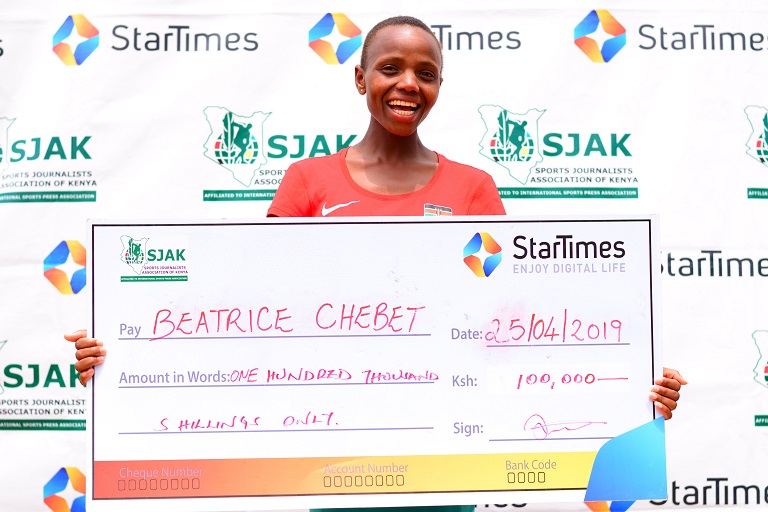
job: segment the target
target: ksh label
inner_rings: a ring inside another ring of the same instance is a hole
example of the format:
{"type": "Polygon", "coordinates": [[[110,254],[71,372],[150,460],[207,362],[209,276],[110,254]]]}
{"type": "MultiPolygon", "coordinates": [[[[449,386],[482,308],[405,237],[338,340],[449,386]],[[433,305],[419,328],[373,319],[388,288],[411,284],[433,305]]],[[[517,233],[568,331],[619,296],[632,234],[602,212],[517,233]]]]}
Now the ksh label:
{"type": "Polygon", "coordinates": [[[185,254],[186,249],[172,248],[156,249],[147,247],[149,238],[136,239],[127,235],[120,237],[123,248],[121,259],[136,275],[121,276],[121,282],[127,282],[188,281],[188,272],[185,254]]]}
{"type": "Polygon", "coordinates": [[[228,201],[271,200],[289,165],[294,161],[308,157],[327,156],[346,148],[355,140],[356,135],[316,135],[269,133],[264,126],[272,112],[254,112],[248,115],[240,115],[222,107],[211,106],[203,109],[210,133],[204,145],[204,156],[228,172],[241,188],[230,190],[203,190],[203,201],[228,201]]]}
{"type": "Polygon", "coordinates": [[[37,202],[91,202],[96,200],[96,190],[97,184],[90,151],[91,136],[65,136],[13,138],[11,127],[17,119],[0,117],[0,203],[37,202]],[[66,162],[67,169],[60,168],[66,162]]]}
{"type": "Polygon", "coordinates": [[[639,181],[634,169],[625,163],[632,155],[628,146],[631,133],[571,133],[549,132],[541,135],[539,123],[546,110],[530,109],[523,113],[516,113],[497,105],[482,105],[478,110],[486,129],[480,143],[480,154],[496,165],[486,169],[493,176],[502,198],[637,198],[639,181]]]}

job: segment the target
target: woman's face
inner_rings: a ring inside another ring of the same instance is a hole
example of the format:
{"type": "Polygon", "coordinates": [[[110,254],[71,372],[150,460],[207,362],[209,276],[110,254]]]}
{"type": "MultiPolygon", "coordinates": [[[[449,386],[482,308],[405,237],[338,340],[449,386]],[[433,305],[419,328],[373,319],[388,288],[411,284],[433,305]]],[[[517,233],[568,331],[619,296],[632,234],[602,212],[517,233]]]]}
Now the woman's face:
{"type": "Polygon", "coordinates": [[[415,133],[419,125],[426,117],[437,99],[442,78],[441,73],[442,59],[439,45],[434,36],[417,27],[406,25],[397,25],[383,28],[376,33],[368,48],[367,69],[363,70],[359,64],[356,68],[356,80],[358,89],[363,88],[366,92],[369,111],[379,124],[392,134],[406,136],[415,133]]]}

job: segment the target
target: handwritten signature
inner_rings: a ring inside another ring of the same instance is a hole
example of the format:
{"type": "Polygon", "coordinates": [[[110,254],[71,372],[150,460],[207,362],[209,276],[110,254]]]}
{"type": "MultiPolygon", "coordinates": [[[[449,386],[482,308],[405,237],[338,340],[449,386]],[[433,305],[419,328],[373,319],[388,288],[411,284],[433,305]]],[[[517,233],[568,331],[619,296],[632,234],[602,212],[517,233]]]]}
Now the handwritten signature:
{"type": "Polygon", "coordinates": [[[590,421],[572,422],[564,422],[551,424],[547,424],[545,420],[539,414],[533,414],[525,423],[524,430],[532,430],[535,438],[540,440],[545,439],[552,433],[564,430],[569,431],[581,429],[594,424],[608,424],[605,422],[594,422],[590,421]]]}

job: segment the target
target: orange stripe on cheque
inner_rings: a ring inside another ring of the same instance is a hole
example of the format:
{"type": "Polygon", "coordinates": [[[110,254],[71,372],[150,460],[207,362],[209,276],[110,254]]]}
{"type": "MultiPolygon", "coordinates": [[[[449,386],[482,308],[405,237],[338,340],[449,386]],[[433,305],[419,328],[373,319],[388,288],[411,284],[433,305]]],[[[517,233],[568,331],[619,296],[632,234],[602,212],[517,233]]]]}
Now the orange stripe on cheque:
{"type": "Polygon", "coordinates": [[[210,460],[148,461],[100,461],[94,463],[94,499],[133,498],[271,496],[402,493],[470,491],[573,489],[586,489],[596,452],[572,452],[567,453],[479,454],[399,456],[378,456],[351,458],[225,459],[210,460]]]}

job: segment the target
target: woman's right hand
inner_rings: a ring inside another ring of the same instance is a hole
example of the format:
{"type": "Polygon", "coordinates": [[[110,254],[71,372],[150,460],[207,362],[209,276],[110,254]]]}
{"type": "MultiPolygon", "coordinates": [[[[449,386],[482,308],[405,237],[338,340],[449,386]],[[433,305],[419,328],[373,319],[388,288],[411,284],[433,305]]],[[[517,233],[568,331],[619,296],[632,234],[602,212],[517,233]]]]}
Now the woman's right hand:
{"type": "Polygon", "coordinates": [[[87,330],[79,330],[69,334],[65,334],[64,338],[69,341],[75,343],[77,361],[74,368],[80,373],[79,378],[80,382],[85,386],[87,381],[93,377],[94,373],[93,366],[103,363],[106,352],[102,342],[96,339],[87,337],[87,330]]]}

